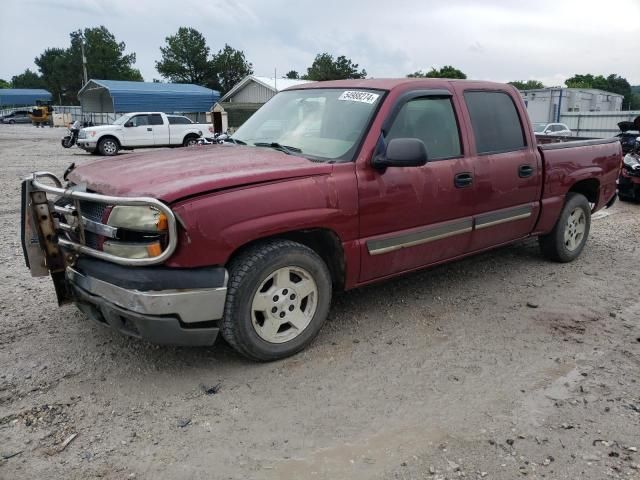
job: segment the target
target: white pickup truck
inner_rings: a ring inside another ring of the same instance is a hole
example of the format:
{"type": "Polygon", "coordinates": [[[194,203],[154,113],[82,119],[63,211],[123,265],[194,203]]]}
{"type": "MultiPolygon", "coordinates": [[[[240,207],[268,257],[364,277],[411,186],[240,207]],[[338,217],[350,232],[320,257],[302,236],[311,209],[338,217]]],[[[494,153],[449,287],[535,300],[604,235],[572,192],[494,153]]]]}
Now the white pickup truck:
{"type": "Polygon", "coordinates": [[[132,112],[119,117],[113,124],[83,128],[79,133],[77,143],[79,147],[89,152],[109,156],[116,155],[119,150],[128,150],[136,148],[144,148],[195,145],[200,136],[208,132],[213,133],[213,125],[194,123],[186,117],[177,115],[169,115],[159,112],[132,112]]]}

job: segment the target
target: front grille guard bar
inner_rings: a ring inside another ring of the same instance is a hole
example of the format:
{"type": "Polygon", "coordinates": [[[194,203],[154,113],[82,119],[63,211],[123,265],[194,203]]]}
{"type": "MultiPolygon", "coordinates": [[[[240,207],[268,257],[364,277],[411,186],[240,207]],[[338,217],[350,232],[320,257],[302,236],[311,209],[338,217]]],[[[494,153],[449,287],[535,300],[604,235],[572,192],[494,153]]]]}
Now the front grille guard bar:
{"type": "MultiPolygon", "coordinates": [[[[160,255],[148,258],[127,258],[101,251],[67,239],[58,237],[57,242],[60,246],[74,251],[80,254],[88,255],[103,260],[122,265],[133,266],[148,266],[162,263],[173,254],[177,246],[177,223],[175,215],[170,208],[158,200],[150,197],[123,197],[104,195],[79,191],[68,188],[62,188],[62,183],[58,177],[52,173],[43,171],[30,174],[25,180],[31,184],[31,191],[36,192],[40,191],[61,197],[79,201],[83,200],[107,204],[111,206],[150,206],[165,214],[168,221],[168,244],[160,255]],[[55,183],[56,187],[40,182],[43,178],[48,178],[55,183]]],[[[65,232],[67,225],[63,224],[58,227],[65,232]]]]}

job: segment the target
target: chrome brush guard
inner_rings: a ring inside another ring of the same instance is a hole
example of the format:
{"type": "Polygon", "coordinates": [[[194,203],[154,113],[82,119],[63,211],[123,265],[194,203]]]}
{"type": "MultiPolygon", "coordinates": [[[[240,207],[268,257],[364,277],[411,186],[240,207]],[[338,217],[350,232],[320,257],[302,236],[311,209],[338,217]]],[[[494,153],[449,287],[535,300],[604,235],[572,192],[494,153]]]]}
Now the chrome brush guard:
{"type": "Polygon", "coordinates": [[[104,195],[82,191],[76,187],[64,188],[59,178],[51,172],[35,172],[22,179],[22,244],[26,262],[33,276],[45,276],[50,273],[64,273],[66,266],[74,264],[78,254],[86,255],[121,265],[136,266],[156,265],[165,262],[174,252],[177,245],[177,223],[175,215],[168,206],[156,199],[149,197],[123,197],[104,195]],[[163,213],[167,219],[167,244],[159,255],[148,258],[128,258],[105,252],[87,244],[85,234],[89,232],[108,237],[115,234],[116,228],[83,216],[81,201],[93,202],[110,206],[149,206],[163,213]],[[57,205],[57,200],[62,198],[70,200],[70,204],[65,206],[57,205]],[[43,182],[44,178],[50,180],[55,186],[43,182]],[[54,200],[49,199],[48,195],[54,196],[54,200]]]}

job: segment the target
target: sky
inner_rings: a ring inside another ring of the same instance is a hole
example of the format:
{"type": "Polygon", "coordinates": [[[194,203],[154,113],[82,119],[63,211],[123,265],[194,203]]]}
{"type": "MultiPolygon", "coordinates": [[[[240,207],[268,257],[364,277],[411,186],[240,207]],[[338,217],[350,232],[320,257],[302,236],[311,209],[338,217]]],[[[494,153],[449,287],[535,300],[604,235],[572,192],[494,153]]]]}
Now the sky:
{"type": "Polygon", "coordinates": [[[49,47],[69,47],[69,32],[82,28],[104,25],[137,56],[136,66],[147,81],[160,77],[154,67],[166,38],[182,26],[193,27],[203,33],[213,53],[226,44],[244,51],[257,76],[281,76],[291,69],[304,73],[317,53],[326,52],[349,57],[372,77],[401,77],[411,72],[452,65],[462,70],[472,79],[502,81],[537,79],[549,86],[558,86],[575,73],[618,74],[628,79],[632,85],[640,85],[640,0],[528,0],[476,0],[354,1],[214,0],[3,0],[0,4],[0,78],[8,80],[28,68],[36,70],[33,59],[49,47]]]}

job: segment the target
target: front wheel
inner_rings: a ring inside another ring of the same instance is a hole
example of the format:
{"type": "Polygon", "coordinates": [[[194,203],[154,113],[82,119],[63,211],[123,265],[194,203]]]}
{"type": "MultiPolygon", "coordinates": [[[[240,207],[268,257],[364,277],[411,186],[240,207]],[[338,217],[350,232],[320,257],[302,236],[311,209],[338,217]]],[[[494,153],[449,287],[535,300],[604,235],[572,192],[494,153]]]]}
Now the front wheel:
{"type": "Polygon", "coordinates": [[[184,147],[190,147],[194,146],[198,144],[198,137],[193,136],[189,136],[184,139],[183,144],[184,147]]]}
{"type": "Polygon", "coordinates": [[[61,141],[61,145],[65,148],[69,148],[73,145],[72,141],[71,136],[65,136],[61,141]]]}
{"type": "Polygon", "coordinates": [[[231,346],[247,358],[257,361],[271,361],[287,357],[300,351],[311,343],[320,330],[328,314],[332,295],[332,281],[327,266],[315,251],[301,244],[286,240],[274,240],[251,247],[232,261],[229,267],[229,277],[227,297],[222,325],[222,335],[231,346]]]}
{"type": "Polygon", "coordinates": [[[100,153],[105,156],[112,156],[117,154],[119,149],[119,144],[114,138],[108,137],[100,140],[98,144],[97,148],[100,153]]]}
{"type": "Polygon", "coordinates": [[[589,203],[586,197],[581,194],[571,192],[566,196],[566,201],[559,218],[553,229],[548,235],[540,236],[539,241],[542,253],[548,258],[554,261],[561,262],[570,262],[579,256],[585,245],[590,231],[591,215],[591,211],[589,203]]]}

